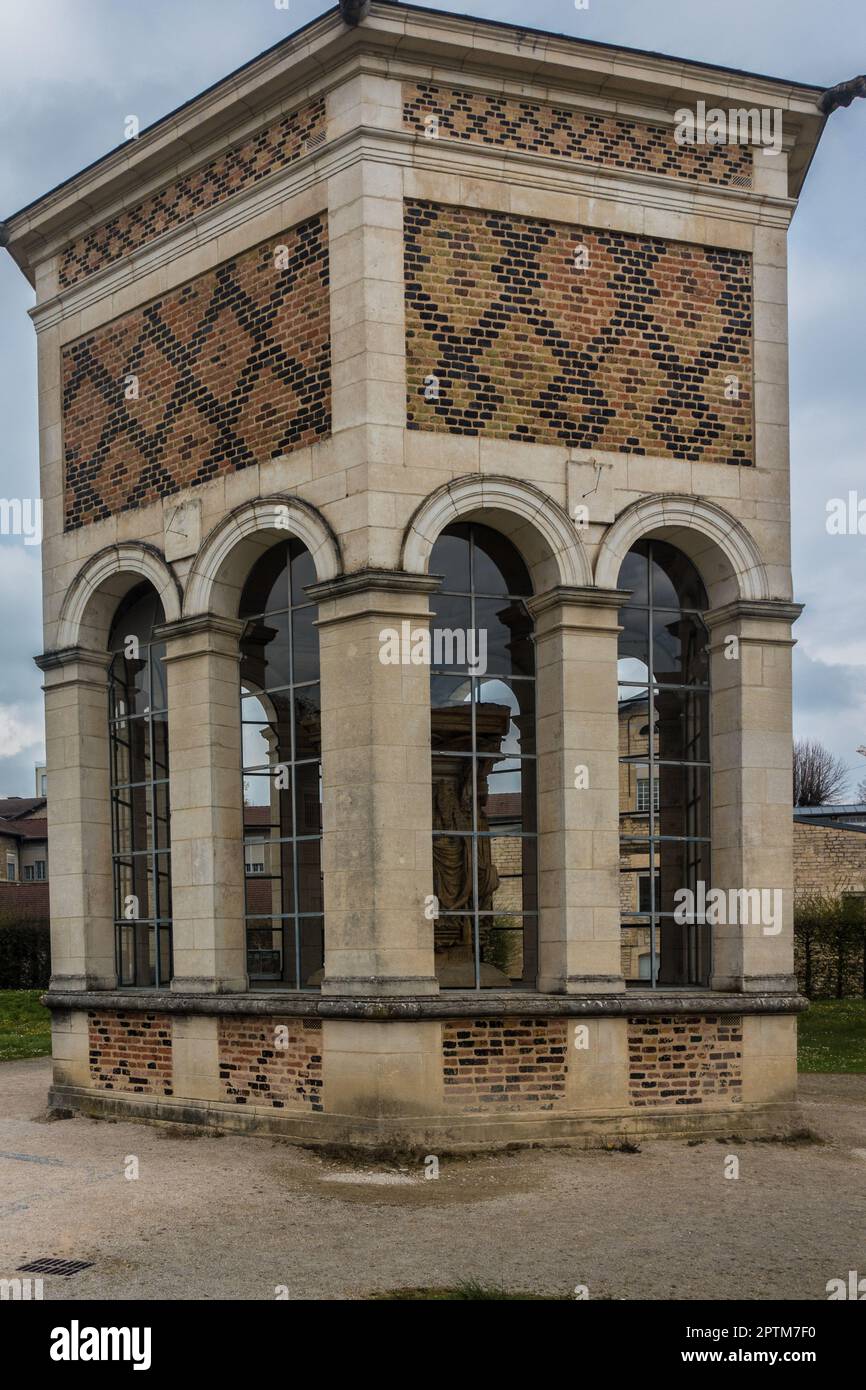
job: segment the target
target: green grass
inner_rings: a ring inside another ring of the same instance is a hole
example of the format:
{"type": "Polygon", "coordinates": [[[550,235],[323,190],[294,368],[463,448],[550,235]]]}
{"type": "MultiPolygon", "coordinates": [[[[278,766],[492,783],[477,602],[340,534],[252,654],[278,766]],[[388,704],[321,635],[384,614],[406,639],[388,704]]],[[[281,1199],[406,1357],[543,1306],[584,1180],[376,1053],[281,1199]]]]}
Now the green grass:
{"type": "Polygon", "coordinates": [[[370,1295],[370,1300],[387,1301],[457,1301],[474,1300],[497,1301],[574,1301],[563,1295],[546,1295],[533,1293],[509,1291],[494,1285],[484,1285],[472,1280],[463,1281],[452,1287],[436,1288],[406,1288],[370,1295]]]}
{"type": "Polygon", "coordinates": [[[51,1038],[49,1012],[38,1002],[43,990],[0,990],[0,1061],[44,1056],[50,1053],[51,1038]]]}
{"type": "Polygon", "coordinates": [[[866,1073],[866,999],[844,999],[840,1000],[820,1000],[813,1002],[807,1012],[798,1017],[798,1066],[802,1073],[866,1073]]]}

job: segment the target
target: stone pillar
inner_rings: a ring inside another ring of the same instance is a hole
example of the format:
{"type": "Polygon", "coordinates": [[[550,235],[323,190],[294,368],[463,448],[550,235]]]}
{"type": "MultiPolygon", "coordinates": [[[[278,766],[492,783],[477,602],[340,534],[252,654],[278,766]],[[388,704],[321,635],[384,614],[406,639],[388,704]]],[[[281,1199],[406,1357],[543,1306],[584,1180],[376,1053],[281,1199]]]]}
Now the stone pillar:
{"type": "Polygon", "coordinates": [[[425,916],[425,900],[433,894],[429,674],[428,664],[384,664],[380,658],[384,630],[429,631],[428,595],[438,582],[425,576],[367,570],[308,587],[306,593],[319,604],[322,717],[324,907],[325,911],[325,969],[322,992],[334,994],[430,994],[439,990],[434,971],[433,922],[425,916]]]}
{"type": "Polygon", "coordinates": [[[612,992],[624,989],[620,949],[617,659],[618,609],[628,596],[617,591],[559,586],[528,601],[536,624],[536,649],[539,821],[539,991],[555,993],[612,992]]]}
{"type": "Polygon", "coordinates": [[[729,905],[732,890],[763,890],[770,895],[764,902],[771,907],[779,889],[783,908],[781,922],[755,921],[753,912],[738,909],[739,921],[712,926],[714,988],[759,992],[796,990],[793,962],[792,692],[791,663],[791,627],[803,608],[782,600],[736,600],[705,615],[710,631],[712,710],[711,726],[712,800],[712,887],[726,890],[729,905]]]}
{"type": "Polygon", "coordinates": [[[155,640],[165,640],[168,695],[173,953],[172,990],[201,993],[244,991],[247,987],[244,910],[243,803],[239,690],[239,641],[243,622],[205,614],[161,625],[154,632],[155,640]]]}
{"type": "Polygon", "coordinates": [[[109,781],[108,676],[110,656],[75,646],[38,657],[37,664],[45,674],[46,746],[50,791],[48,817],[50,855],[49,882],[51,924],[52,990],[112,989],[117,983],[114,920],[109,781]]]}

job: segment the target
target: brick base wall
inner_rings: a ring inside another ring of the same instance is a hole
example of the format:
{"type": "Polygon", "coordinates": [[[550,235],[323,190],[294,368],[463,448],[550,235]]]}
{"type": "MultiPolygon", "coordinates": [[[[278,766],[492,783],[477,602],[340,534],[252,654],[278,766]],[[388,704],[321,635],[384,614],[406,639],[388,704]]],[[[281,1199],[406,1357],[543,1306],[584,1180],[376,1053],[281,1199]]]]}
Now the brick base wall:
{"type": "Polygon", "coordinates": [[[567,1040],[565,1020],[501,1018],[449,1022],[443,1025],[444,1091],[446,1105],[468,1112],[492,1107],[510,1110],[550,1110],[563,1103],[567,1065],[567,1040]]]}
{"type": "Polygon", "coordinates": [[[299,1107],[312,1112],[323,1112],[322,1029],[320,1020],[228,1017],[219,1021],[218,1036],[220,1079],[223,1084],[226,1098],[240,1105],[251,1104],[276,1108],[299,1107]],[[278,1034],[277,1028],[285,1028],[285,1034],[278,1034]]]}
{"type": "Polygon", "coordinates": [[[93,1085],[98,1089],[167,1096],[172,1096],[172,1044],[171,1019],[167,1014],[134,1012],[105,1014],[88,1012],[88,1025],[90,1073],[93,1085]]]}
{"type": "Polygon", "coordinates": [[[732,1015],[720,1016],[708,1015],[703,1017],[663,1016],[653,1019],[631,1017],[628,1022],[629,1072],[629,1098],[632,1107],[695,1106],[709,1101],[738,1102],[742,1100],[742,1017],[732,1015]]]}

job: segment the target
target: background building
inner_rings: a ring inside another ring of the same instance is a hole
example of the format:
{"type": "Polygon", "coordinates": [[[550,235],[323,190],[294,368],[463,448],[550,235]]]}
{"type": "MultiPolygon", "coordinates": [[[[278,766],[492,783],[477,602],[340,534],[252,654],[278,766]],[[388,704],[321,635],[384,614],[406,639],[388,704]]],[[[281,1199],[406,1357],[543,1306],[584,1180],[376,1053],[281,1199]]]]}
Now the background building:
{"type": "Polygon", "coordinates": [[[358,1142],[472,1143],[534,1137],[779,1125],[795,1093],[795,990],[792,945],[790,579],[785,233],[823,125],[818,88],[376,2],[358,28],[332,11],[8,220],[7,247],[36,287],[44,508],[45,675],[51,831],[55,1098],[93,1113],[132,1113],[358,1142]],[[678,922],[677,893],[711,884],[731,895],[755,889],[782,893],[782,921],[678,922]],[[681,143],[679,113],[703,102],[759,117],[746,143],[681,143]],[[485,635],[484,669],[459,645],[432,642],[433,665],[414,657],[430,634],[485,635]],[[783,122],[779,149],[760,147],[760,111],[783,122]]]}

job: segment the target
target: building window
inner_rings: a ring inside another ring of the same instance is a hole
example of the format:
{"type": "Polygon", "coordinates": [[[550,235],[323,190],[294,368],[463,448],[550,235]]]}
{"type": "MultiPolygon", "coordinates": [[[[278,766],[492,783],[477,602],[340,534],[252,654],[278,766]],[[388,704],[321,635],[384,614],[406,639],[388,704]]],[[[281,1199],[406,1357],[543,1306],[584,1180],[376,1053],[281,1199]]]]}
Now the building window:
{"type": "Polygon", "coordinates": [[[110,760],[115,918],[119,982],[121,986],[168,987],[172,972],[168,716],[163,642],[153,641],[153,628],[165,620],[161,603],[149,583],[135,587],[118,608],[109,637],[109,650],[113,653],[109,674],[110,760]]]}
{"type": "Polygon", "coordinates": [[[707,629],[702,618],[709,601],[695,566],[679,551],[662,541],[641,541],[630,551],[620,571],[619,588],[633,592],[622,612],[619,657],[620,843],[623,972],[627,982],[656,986],[707,986],[711,969],[709,928],[702,922],[678,922],[674,915],[699,903],[698,884],[710,885],[710,697],[707,629]],[[696,896],[684,899],[682,888],[696,896]]]}
{"type": "Polygon", "coordinates": [[[250,979],[295,988],[318,988],[323,973],[324,951],[321,845],[322,823],[320,676],[316,605],[308,602],[303,589],[317,580],[312,558],[300,541],[290,539],[268,550],[255,564],[244,587],[239,614],[247,622],[241,639],[241,704],[243,765],[245,897],[248,970],[250,979]]]}
{"type": "Polygon", "coordinates": [[[484,525],[459,523],[444,530],[432,551],[429,573],[443,577],[441,588],[431,601],[431,720],[434,890],[437,913],[434,924],[435,970],[442,988],[497,988],[535,985],[537,959],[535,670],[532,620],[524,600],[533,593],[527,569],[511,542],[484,525]]]}
{"type": "Polygon", "coordinates": [[[7,857],[6,866],[6,875],[7,881],[16,881],[16,863],[15,859],[11,857],[7,857]]]}
{"type": "Polygon", "coordinates": [[[24,877],[25,881],[30,881],[34,880],[34,866],[29,864],[24,866],[24,877]]]}
{"type": "Polygon", "coordinates": [[[42,860],[37,860],[35,864],[36,873],[35,874],[36,879],[40,881],[44,881],[46,877],[46,861],[42,860]]]}

